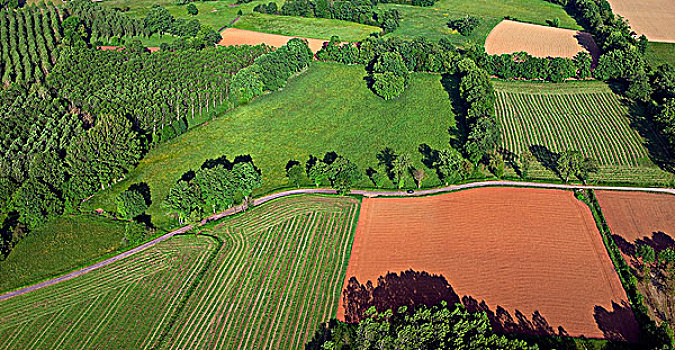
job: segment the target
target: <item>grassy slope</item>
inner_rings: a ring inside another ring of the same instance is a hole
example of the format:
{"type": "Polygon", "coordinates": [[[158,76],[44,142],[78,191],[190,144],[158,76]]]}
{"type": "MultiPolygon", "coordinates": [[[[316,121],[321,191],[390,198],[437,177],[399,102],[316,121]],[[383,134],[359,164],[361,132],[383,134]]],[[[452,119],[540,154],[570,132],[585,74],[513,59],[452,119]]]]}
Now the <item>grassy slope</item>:
{"type": "Polygon", "coordinates": [[[55,275],[63,273],[117,251],[121,248],[125,230],[125,224],[94,216],[65,216],[57,219],[30,234],[22,240],[14,248],[5,261],[0,261],[0,291],[12,289],[39,281],[55,275]]]}
{"type": "Polygon", "coordinates": [[[648,61],[654,66],[658,66],[665,63],[669,63],[670,65],[675,66],[675,44],[669,43],[650,42],[648,48],[646,56],[648,61]]]}
{"type": "Polygon", "coordinates": [[[560,19],[561,27],[573,29],[582,29],[565,11],[561,6],[540,0],[439,0],[433,7],[427,8],[393,4],[384,4],[379,6],[383,8],[397,8],[401,13],[403,18],[400,27],[390,35],[410,37],[423,36],[429,39],[436,40],[448,35],[454,43],[459,44],[469,41],[483,44],[488,34],[494,26],[506,16],[513,17],[521,21],[545,25],[547,20],[551,20],[556,17],[560,19]],[[467,38],[451,31],[447,26],[448,20],[461,17],[466,15],[472,15],[481,18],[481,25],[467,38]]]}
{"type": "MultiPolygon", "coordinates": [[[[286,186],[285,167],[289,160],[305,161],[309,155],[323,156],[326,152],[335,151],[354,161],[363,169],[377,166],[376,154],[386,147],[411,154],[415,167],[421,167],[421,156],[416,149],[423,142],[436,149],[445,146],[449,140],[448,129],[454,122],[451,101],[441,84],[439,75],[425,74],[414,74],[405,93],[395,100],[386,102],[375,95],[367,88],[364,78],[366,74],[363,66],[346,66],[338,64],[315,62],[308,71],[292,79],[283,91],[272,93],[215,120],[202,127],[196,128],[151,151],[125,180],[110,190],[93,197],[87,204],[91,210],[99,206],[113,210],[113,197],[131,184],[143,181],[150,185],[153,204],[148,212],[155,223],[164,229],[169,221],[160,205],[170,188],[186,171],[198,169],[206,159],[213,159],[226,155],[230,160],[236,156],[250,154],[263,173],[264,185],[260,193],[286,186]]],[[[429,176],[424,184],[430,186],[439,184],[437,178],[428,170],[429,176]]],[[[368,186],[370,182],[364,178],[361,185],[368,186]]]]}

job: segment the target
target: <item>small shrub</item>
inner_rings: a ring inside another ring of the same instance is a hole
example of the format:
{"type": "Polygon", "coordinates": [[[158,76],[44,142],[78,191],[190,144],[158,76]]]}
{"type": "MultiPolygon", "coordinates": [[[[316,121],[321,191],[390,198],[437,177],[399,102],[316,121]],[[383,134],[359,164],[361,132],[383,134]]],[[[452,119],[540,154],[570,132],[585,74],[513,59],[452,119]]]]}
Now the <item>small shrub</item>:
{"type": "Polygon", "coordinates": [[[457,30],[461,35],[465,36],[469,36],[474,29],[480,24],[480,20],[475,17],[466,15],[468,16],[462,17],[464,18],[450,20],[448,23],[448,27],[452,29],[457,30]]]}

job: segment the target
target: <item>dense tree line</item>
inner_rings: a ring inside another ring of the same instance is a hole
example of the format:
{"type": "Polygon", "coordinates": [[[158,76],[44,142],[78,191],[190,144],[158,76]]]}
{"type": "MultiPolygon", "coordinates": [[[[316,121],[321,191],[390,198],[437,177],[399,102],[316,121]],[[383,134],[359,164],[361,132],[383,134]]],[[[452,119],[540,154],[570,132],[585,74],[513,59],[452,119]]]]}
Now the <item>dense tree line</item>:
{"type": "Polygon", "coordinates": [[[291,75],[300,71],[306,68],[313,58],[313,54],[306,41],[296,38],[290,40],[287,44],[274,51],[261,56],[255,60],[253,64],[239,71],[231,80],[231,99],[235,105],[246,104],[254,98],[261,95],[265,91],[274,91],[283,88],[291,75]]]}
{"type": "Polygon", "coordinates": [[[196,221],[206,214],[211,214],[224,210],[233,206],[238,198],[243,198],[245,203],[255,189],[262,185],[262,178],[261,174],[251,161],[247,161],[231,163],[218,160],[210,163],[206,162],[191,178],[179,180],[170,190],[168,195],[163,204],[171,213],[177,217],[180,223],[196,221]]]}
{"type": "Polygon", "coordinates": [[[373,307],[367,311],[367,317],[356,324],[336,322],[323,332],[319,332],[315,338],[305,347],[309,349],[467,349],[531,350],[538,349],[537,345],[531,346],[523,340],[511,339],[495,333],[485,312],[470,313],[460,304],[450,306],[444,301],[438,305],[429,307],[422,305],[412,308],[403,306],[397,309],[378,312],[373,307]]]}
{"type": "Polygon", "coordinates": [[[75,105],[95,115],[106,114],[122,115],[129,118],[136,129],[151,136],[151,141],[158,142],[171,138],[185,131],[188,120],[229,102],[229,81],[234,74],[253,63],[255,59],[270,51],[266,46],[242,46],[238,47],[214,47],[201,50],[175,51],[161,51],[156,53],[104,51],[88,49],[65,49],[47,82],[75,105]]]}
{"type": "Polygon", "coordinates": [[[273,2],[266,5],[259,5],[254,8],[254,11],[270,14],[277,14],[291,16],[311,17],[344,20],[369,25],[378,26],[382,28],[385,33],[391,32],[399,26],[400,16],[399,12],[395,9],[381,11],[376,9],[373,2],[365,0],[341,0],[337,1],[325,0],[290,0],[284,2],[283,6],[280,8],[273,2]]]}
{"type": "Polygon", "coordinates": [[[460,77],[459,90],[461,99],[466,109],[466,124],[469,131],[464,145],[466,154],[469,160],[475,164],[495,156],[496,149],[501,140],[501,134],[499,130],[499,122],[495,114],[494,105],[496,96],[488,75],[485,70],[477,66],[475,62],[469,58],[465,58],[457,64],[457,73],[460,77]]]}
{"type": "Polygon", "coordinates": [[[67,3],[66,8],[69,15],[79,17],[90,31],[92,42],[102,38],[108,39],[114,36],[119,37],[126,37],[146,35],[151,34],[146,27],[143,20],[129,16],[119,11],[98,5],[98,3],[86,0],[75,0],[67,3]]]}
{"type": "Polygon", "coordinates": [[[378,57],[388,52],[394,52],[400,55],[408,71],[423,72],[450,73],[454,72],[455,65],[459,57],[458,53],[454,51],[454,48],[431,42],[421,37],[411,40],[407,40],[396,37],[387,38],[375,37],[369,37],[358,43],[351,43],[341,44],[339,37],[334,36],[326,46],[317,53],[317,59],[324,61],[333,61],[348,64],[362,64],[371,66],[378,57]]]}
{"type": "Polygon", "coordinates": [[[583,79],[591,78],[592,57],[586,52],[579,52],[573,59],[557,57],[555,58],[544,58],[534,57],[525,52],[519,52],[513,54],[491,55],[480,54],[474,55],[478,64],[485,68],[489,74],[505,79],[516,79],[539,80],[557,82],[561,82],[570,78],[583,79]]]}
{"type": "Polygon", "coordinates": [[[11,82],[22,82],[27,83],[44,81],[46,74],[50,72],[56,60],[56,47],[61,38],[61,24],[58,12],[54,7],[45,7],[41,8],[30,8],[13,11],[0,11],[0,47],[2,58],[0,62],[0,74],[2,78],[2,83],[6,86],[11,82]]]}

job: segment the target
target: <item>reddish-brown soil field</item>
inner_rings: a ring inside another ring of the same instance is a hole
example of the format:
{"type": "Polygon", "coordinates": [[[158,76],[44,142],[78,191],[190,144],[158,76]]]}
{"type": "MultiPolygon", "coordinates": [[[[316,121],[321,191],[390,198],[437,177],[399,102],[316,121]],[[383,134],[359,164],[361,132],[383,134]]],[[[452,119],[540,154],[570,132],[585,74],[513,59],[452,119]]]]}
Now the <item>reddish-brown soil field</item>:
{"type": "Polygon", "coordinates": [[[675,295],[668,291],[673,285],[673,273],[671,268],[666,268],[661,264],[652,265],[647,275],[636,255],[638,245],[645,244],[650,246],[658,252],[666,248],[675,248],[675,196],[670,195],[635,192],[597,191],[595,192],[614,239],[624,258],[632,267],[638,282],[638,289],[645,299],[645,303],[652,318],[659,322],[663,321],[668,322],[671,326],[675,326],[675,295]]]}
{"type": "MultiPolygon", "coordinates": [[[[659,239],[660,233],[665,233],[673,244],[675,236],[675,196],[664,194],[633,192],[603,191],[597,191],[596,194],[606,220],[613,234],[618,235],[630,243],[634,243],[638,240],[650,240],[654,238],[659,239]]],[[[664,244],[668,242],[660,242],[664,244]]]]}
{"type": "MultiPolygon", "coordinates": [[[[274,47],[280,47],[286,44],[291,39],[296,37],[273,34],[264,33],[234,28],[227,28],[221,32],[222,39],[218,44],[223,46],[240,45],[256,45],[265,44],[274,47]]],[[[327,40],[297,37],[308,41],[310,49],[315,53],[319,51],[327,40]]]]}
{"type": "Polygon", "coordinates": [[[574,30],[550,27],[507,20],[503,20],[489,33],[485,45],[486,52],[491,55],[520,52],[524,51],[536,57],[562,57],[571,58],[581,51],[588,51],[595,60],[599,55],[599,49],[590,34],[574,30]]]}
{"type": "Polygon", "coordinates": [[[436,300],[454,294],[466,305],[487,311],[493,321],[501,324],[504,331],[509,331],[633,340],[637,338],[637,324],[627,302],[627,298],[605,249],[589,208],[574,197],[572,192],[558,190],[501,188],[482,188],[429,197],[415,198],[364,198],[362,205],[337,318],[354,320],[354,303],[369,299],[372,305],[385,305],[394,299],[408,305],[417,300],[436,300]],[[370,296],[363,289],[368,289],[367,281],[373,281],[370,296]],[[352,277],[356,278],[363,288],[354,287],[352,277]],[[409,271],[400,277],[384,275],[409,271]],[[386,285],[397,287],[386,292],[386,285]],[[420,272],[443,276],[430,276],[420,272]]]}
{"type": "MultiPolygon", "coordinates": [[[[98,49],[106,51],[111,50],[121,51],[124,50],[124,47],[118,46],[99,46],[98,49]]],[[[155,52],[160,50],[160,47],[145,47],[151,52],[155,52]]]]}

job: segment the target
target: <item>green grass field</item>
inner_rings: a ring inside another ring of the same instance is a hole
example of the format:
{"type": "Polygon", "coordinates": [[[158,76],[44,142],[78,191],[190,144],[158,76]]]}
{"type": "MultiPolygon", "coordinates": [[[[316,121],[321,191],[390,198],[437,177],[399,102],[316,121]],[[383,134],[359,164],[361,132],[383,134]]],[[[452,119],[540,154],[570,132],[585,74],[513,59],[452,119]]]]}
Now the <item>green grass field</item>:
{"type": "Polygon", "coordinates": [[[669,43],[649,42],[648,49],[646,55],[647,60],[654,66],[658,66],[667,63],[675,67],[675,44],[669,43]]]}
{"type": "MultiPolygon", "coordinates": [[[[362,170],[377,166],[376,154],[388,146],[398,153],[409,152],[415,167],[422,167],[419,144],[426,143],[436,150],[446,146],[450,139],[448,128],[454,125],[453,106],[441,83],[441,76],[432,74],[413,74],[405,92],[397,100],[386,101],[378,97],[366,86],[364,67],[359,65],[347,66],[339,64],[315,62],[307,71],[293,78],[284,90],[263,96],[252,102],[186,133],[150,151],[126,180],[109,190],[96,195],[85,204],[86,211],[101,207],[114,212],[114,197],[133,183],[145,182],[149,185],[152,196],[152,205],[148,211],[154,223],[164,229],[171,222],[160,205],[170,188],[186,171],[199,169],[205,160],[226,156],[231,160],[238,155],[250,155],[263,175],[263,187],[257,194],[268,192],[289,185],[284,171],[289,160],[305,162],[311,154],[322,158],[326,152],[334,151],[357,163],[362,170]]],[[[423,183],[426,187],[441,184],[432,171],[427,171],[428,177],[423,183]]],[[[361,186],[373,186],[365,176],[361,186]]]]}
{"type": "MultiPolygon", "coordinates": [[[[601,181],[618,182],[637,181],[647,183],[667,182],[673,175],[662,171],[652,162],[647,143],[652,142],[645,139],[648,135],[640,135],[634,127],[640,117],[630,110],[624,101],[602,82],[583,82],[556,84],[539,83],[496,82],[497,97],[496,110],[502,126],[502,148],[518,155],[532,146],[542,146],[554,153],[569,149],[580,151],[586,156],[596,159],[600,163],[602,170],[592,179],[601,181]]],[[[533,175],[548,178],[555,175],[549,171],[540,169],[533,175]]]]}
{"type": "Polygon", "coordinates": [[[13,289],[73,270],[75,268],[119,251],[123,246],[123,241],[125,230],[125,224],[107,219],[102,217],[84,215],[80,216],[66,216],[60,217],[32,232],[19,242],[4,261],[0,261],[0,291],[13,289]]]}
{"type": "Polygon", "coordinates": [[[547,25],[547,20],[552,20],[556,17],[560,19],[560,26],[564,28],[577,29],[582,29],[565,11],[561,6],[539,0],[440,0],[432,7],[421,7],[393,4],[380,4],[380,8],[397,8],[402,15],[401,26],[389,35],[408,37],[423,36],[428,39],[437,40],[447,35],[453,43],[460,44],[470,41],[483,45],[488,34],[506,15],[521,21],[538,24],[547,25]],[[447,26],[448,20],[465,16],[470,15],[477,17],[481,20],[480,26],[467,37],[454,33],[447,26]]]}
{"type": "Polygon", "coordinates": [[[345,275],[359,207],[358,200],[347,198],[302,196],[280,199],[226,221],[207,232],[221,238],[224,243],[210,268],[186,303],[183,311],[169,331],[165,341],[159,349],[193,349],[212,348],[235,349],[303,349],[306,342],[313,337],[318,325],[335,317],[345,275]]]}
{"type": "Polygon", "coordinates": [[[76,278],[23,295],[0,302],[0,349],[145,349],[155,347],[164,332],[170,325],[179,309],[180,301],[185,297],[217,247],[215,240],[206,237],[190,235],[176,237],[130,257],[76,278]]]}

